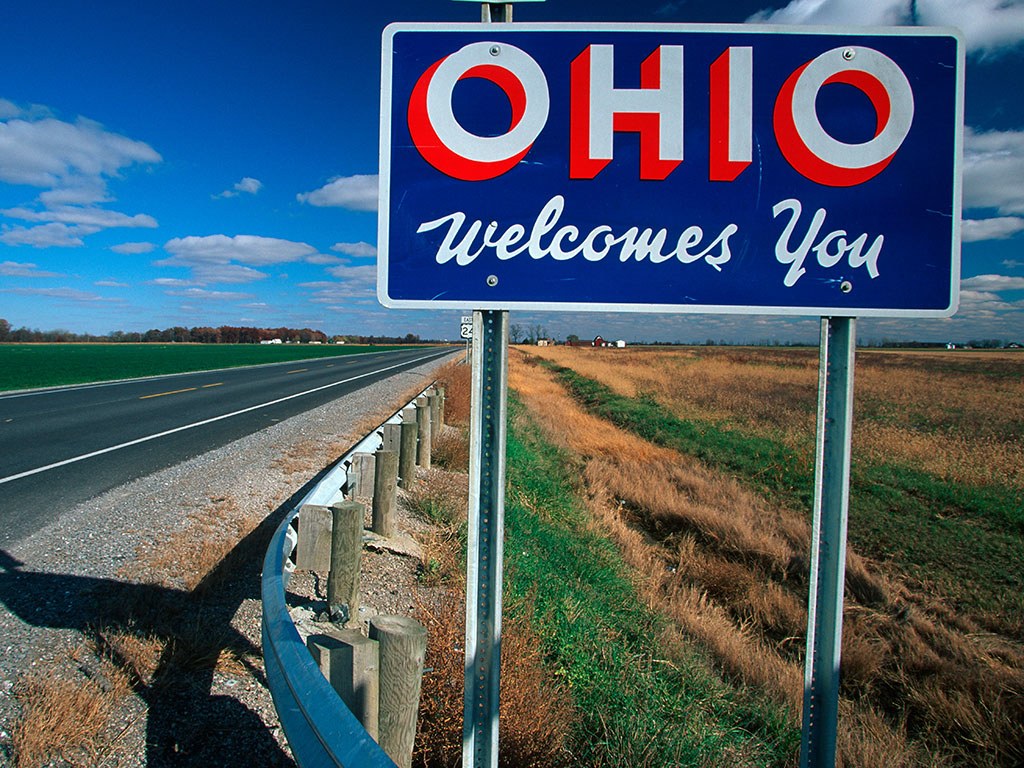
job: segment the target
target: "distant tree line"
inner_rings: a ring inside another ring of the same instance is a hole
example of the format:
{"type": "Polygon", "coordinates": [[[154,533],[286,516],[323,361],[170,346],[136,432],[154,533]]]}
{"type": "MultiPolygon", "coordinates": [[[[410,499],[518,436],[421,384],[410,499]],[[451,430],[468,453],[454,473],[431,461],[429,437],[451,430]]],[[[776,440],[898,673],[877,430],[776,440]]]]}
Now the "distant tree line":
{"type": "Polygon", "coordinates": [[[22,327],[14,329],[6,319],[0,318],[0,342],[113,343],[158,343],[253,344],[278,339],[285,343],[322,343],[335,342],[365,344],[397,344],[420,343],[419,336],[411,333],[404,336],[362,336],[354,335],[329,337],[323,331],[306,328],[298,329],[285,327],[266,328],[226,326],[214,327],[200,326],[189,328],[179,326],[163,329],[151,329],[144,332],[129,332],[117,330],[105,335],[81,334],[62,329],[44,331],[22,327]]]}

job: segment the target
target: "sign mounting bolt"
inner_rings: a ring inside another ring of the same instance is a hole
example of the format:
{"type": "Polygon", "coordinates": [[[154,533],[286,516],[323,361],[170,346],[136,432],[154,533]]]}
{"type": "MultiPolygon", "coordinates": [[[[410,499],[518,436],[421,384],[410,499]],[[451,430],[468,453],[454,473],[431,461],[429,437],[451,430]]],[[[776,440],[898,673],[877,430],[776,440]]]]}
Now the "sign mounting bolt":
{"type": "Polygon", "coordinates": [[[851,48],[847,48],[843,50],[842,54],[843,60],[850,61],[854,59],[856,55],[855,49],[851,48]]]}
{"type": "Polygon", "coordinates": [[[853,288],[853,286],[851,282],[847,280],[843,280],[839,286],[842,293],[847,294],[851,292],[853,288]]]}
{"type": "Polygon", "coordinates": [[[498,283],[498,277],[494,275],[489,275],[486,279],[486,284],[490,287],[495,287],[498,283]]]}
{"type": "Polygon", "coordinates": [[[489,48],[489,52],[491,56],[496,56],[500,55],[501,51],[500,46],[495,44],[489,48]]]}

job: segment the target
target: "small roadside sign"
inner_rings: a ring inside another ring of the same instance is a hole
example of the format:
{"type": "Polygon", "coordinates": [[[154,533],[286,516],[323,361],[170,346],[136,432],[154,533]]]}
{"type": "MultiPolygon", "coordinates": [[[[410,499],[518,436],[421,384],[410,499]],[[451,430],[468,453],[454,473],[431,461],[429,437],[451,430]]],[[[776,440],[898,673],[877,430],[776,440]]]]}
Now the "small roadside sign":
{"type": "Polygon", "coordinates": [[[460,338],[469,340],[473,338],[473,328],[472,319],[467,323],[463,317],[463,321],[460,325],[460,338]]]}

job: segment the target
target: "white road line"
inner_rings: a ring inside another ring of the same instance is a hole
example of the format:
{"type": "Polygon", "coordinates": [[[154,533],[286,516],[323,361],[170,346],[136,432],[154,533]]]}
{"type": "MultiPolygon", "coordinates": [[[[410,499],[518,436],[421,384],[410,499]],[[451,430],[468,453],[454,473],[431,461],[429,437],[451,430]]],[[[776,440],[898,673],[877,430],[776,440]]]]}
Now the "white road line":
{"type": "Polygon", "coordinates": [[[0,479],[0,484],[6,483],[105,454],[198,427],[257,410],[373,375],[381,373],[415,362],[421,363],[433,358],[425,358],[418,361],[407,361],[345,379],[302,392],[283,397],[269,402],[252,406],[236,411],[143,437],[40,467],[0,479]]]}

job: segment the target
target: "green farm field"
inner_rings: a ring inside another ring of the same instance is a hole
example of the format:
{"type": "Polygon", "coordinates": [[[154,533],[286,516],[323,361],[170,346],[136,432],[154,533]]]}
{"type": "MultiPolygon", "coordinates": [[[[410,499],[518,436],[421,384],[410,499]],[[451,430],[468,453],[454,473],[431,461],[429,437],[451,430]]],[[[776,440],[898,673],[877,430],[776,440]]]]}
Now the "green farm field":
{"type": "MultiPolygon", "coordinates": [[[[658,614],[749,700],[770,699],[798,733],[801,713],[818,351],[726,348],[593,350],[557,347],[518,349],[510,356],[510,384],[523,408],[512,433],[526,425],[557,451],[590,522],[573,526],[611,541],[629,570],[639,599],[658,614]]],[[[853,469],[844,622],[839,744],[843,766],[1018,766],[1024,764],[1024,354],[1012,352],[887,352],[860,350],[857,355],[853,469]]],[[[513,472],[509,493],[549,522],[562,516],[550,500],[513,472]]],[[[741,727],[767,738],[760,749],[787,743],[786,731],[749,714],[741,727]]],[[[683,668],[683,661],[665,646],[658,657],[683,668]]],[[[772,764],[764,755],[734,764],[772,764]]]]}
{"type": "Polygon", "coordinates": [[[0,391],[16,390],[86,383],[300,360],[349,355],[397,348],[387,346],[326,345],[186,344],[146,343],[142,344],[0,344],[0,391]]]}

